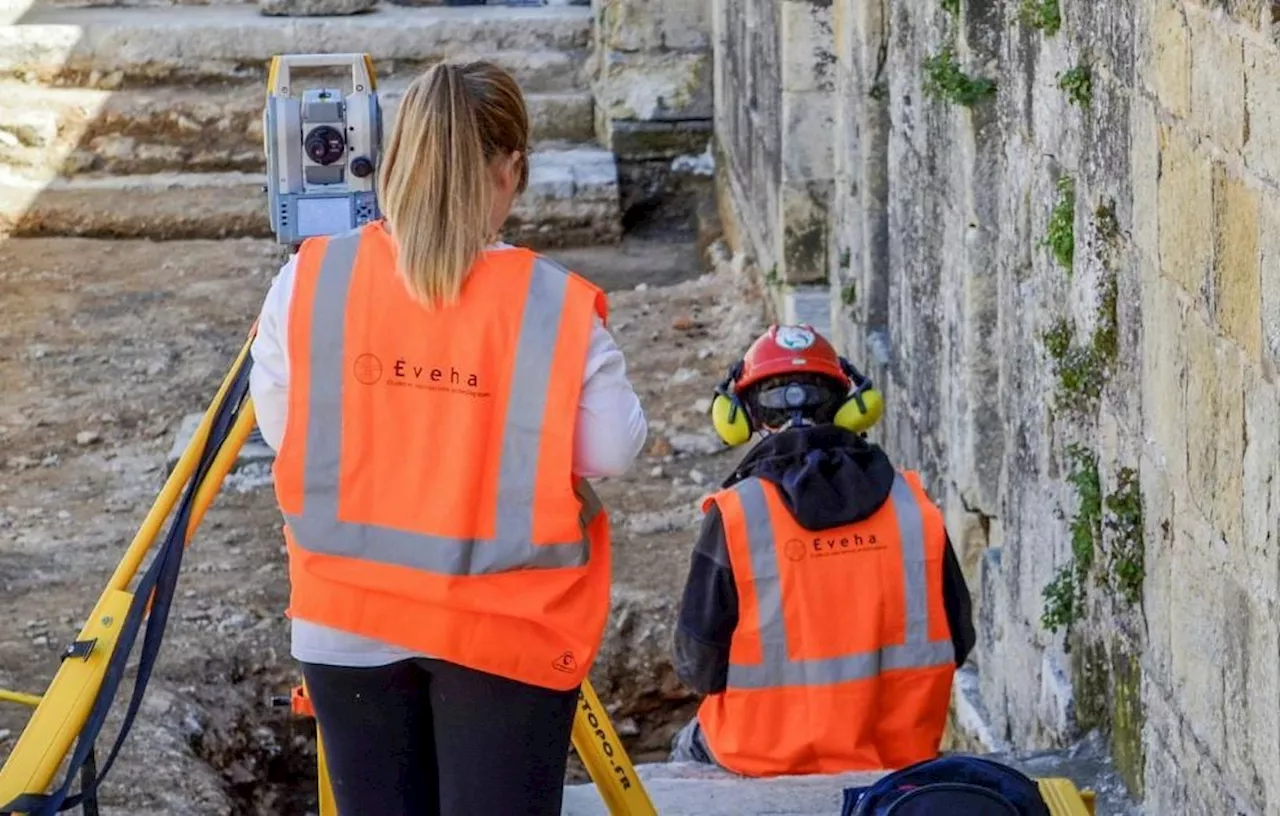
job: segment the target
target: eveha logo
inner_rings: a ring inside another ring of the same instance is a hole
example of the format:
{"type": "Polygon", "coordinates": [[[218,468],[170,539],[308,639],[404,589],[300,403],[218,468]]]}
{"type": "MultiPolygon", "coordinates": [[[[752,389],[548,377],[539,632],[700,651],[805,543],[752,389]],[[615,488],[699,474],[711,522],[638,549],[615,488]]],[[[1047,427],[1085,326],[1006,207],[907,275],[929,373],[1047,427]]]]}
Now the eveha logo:
{"type": "Polygon", "coordinates": [[[452,365],[425,364],[403,357],[396,359],[383,379],[384,367],[380,360],[372,354],[365,353],[357,356],[353,364],[354,377],[362,384],[371,386],[383,381],[387,386],[429,392],[446,393],[477,398],[487,398],[491,396],[490,391],[485,391],[478,373],[452,365]]]}
{"type": "Polygon", "coordinates": [[[821,557],[853,553],[861,553],[885,549],[885,545],[878,540],[875,534],[864,535],[856,533],[851,535],[836,537],[814,537],[810,542],[809,553],[816,557],[821,557]]]}
{"type": "Polygon", "coordinates": [[[427,367],[410,363],[406,359],[402,358],[396,361],[393,368],[394,377],[399,380],[421,381],[439,385],[462,386],[473,389],[481,387],[478,377],[474,372],[463,372],[451,366],[447,371],[439,367],[427,367]]]}

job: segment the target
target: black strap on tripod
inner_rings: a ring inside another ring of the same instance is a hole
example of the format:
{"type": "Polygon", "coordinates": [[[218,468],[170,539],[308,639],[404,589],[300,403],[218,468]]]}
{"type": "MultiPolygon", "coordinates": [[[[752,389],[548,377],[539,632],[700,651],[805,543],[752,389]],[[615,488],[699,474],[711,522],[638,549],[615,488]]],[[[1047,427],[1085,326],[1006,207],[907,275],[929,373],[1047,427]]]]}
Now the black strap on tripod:
{"type": "MultiPolygon", "coordinates": [[[[176,587],[195,497],[219,450],[225,442],[247,396],[251,358],[247,355],[236,372],[223,401],[217,406],[209,434],[192,477],[180,501],[164,540],[150,565],[139,581],[100,689],[73,751],[62,784],[50,794],[25,793],[0,808],[0,816],[25,813],[31,816],[49,816],[81,806],[85,816],[97,816],[96,792],[110,770],[134,722],[159,652],[176,587]],[[146,628],[131,699],[119,731],[99,774],[95,768],[94,746],[119,689],[131,653],[145,618],[146,628]],[[71,796],[70,789],[78,773],[82,777],[80,793],[71,796]]],[[[78,648],[86,654],[93,644],[75,643],[63,657],[76,657],[78,648]]]]}

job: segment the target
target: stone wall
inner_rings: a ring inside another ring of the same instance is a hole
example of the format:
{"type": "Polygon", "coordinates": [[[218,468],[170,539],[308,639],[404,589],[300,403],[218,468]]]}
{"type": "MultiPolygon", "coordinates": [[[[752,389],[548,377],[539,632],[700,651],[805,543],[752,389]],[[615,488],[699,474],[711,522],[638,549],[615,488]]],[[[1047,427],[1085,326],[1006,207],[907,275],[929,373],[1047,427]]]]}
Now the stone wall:
{"type": "Polygon", "coordinates": [[[782,317],[807,317],[826,327],[886,392],[889,410],[877,436],[903,465],[919,469],[945,512],[979,607],[978,685],[992,733],[1020,747],[1053,747],[1101,728],[1128,783],[1154,814],[1280,813],[1280,387],[1280,53],[1271,5],[1258,0],[1097,2],[1082,0],[714,0],[716,124],[722,209],[734,216],[727,233],[774,287],[782,317]]]}
{"type": "Polygon", "coordinates": [[[597,141],[615,152],[619,165],[619,182],[624,225],[629,227],[658,219],[667,223],[691,221],[697,216],[691,204],[708,185],[701,163],[689,160],[706,152],[711,138],[712,106],[712,54],[709,4],[700,0],[590,0],[595,16],[595,37],[592,59],[597,141]]]}

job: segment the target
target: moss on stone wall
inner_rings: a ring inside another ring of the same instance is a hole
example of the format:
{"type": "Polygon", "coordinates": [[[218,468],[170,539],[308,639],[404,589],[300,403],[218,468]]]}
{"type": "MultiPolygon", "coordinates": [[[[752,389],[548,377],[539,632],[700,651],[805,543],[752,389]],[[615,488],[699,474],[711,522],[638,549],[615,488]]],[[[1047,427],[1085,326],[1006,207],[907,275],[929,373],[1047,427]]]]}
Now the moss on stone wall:
{"type": "Polygon", "coordinates": [[[1056,181],[1057,197],[1051,213],[1041,245],[1048,248],[1056,262],[1070,274],[1073,268],[1075,239],[1074,230],[1075,184],[1072,178],[1065,176],[1056,181]]]}
{"type": "Polygon", "coordinates": [[[1047,36],[1054,36],[1060,31],[1062,21],[1060,6],[1058,0],[1022,0],[1020,7],[1020,17],[1023,23],[1041,31],[1047,36]]]}
{"type": "Polygon", "coordinates": [[[1069,560],[1059,568],[1053,579],[1044,591],[1045,606],[1042,616],[1042,624],[1053,633],[1062,628],[1068,632],[1084,615],[1088,578],[1094,566],[1095,554],[1102,530],[1102,494],[1096,454],[1081,445],[1072,444],[1064,451],[1068,467],[1066,479],[1073,487],[1076,501],[1076,509],[1069,523],[1071,547],[1069,560]]]}
{"type": "Polygon", "coordinates": [[[1084,733],[1098,728],[1107,736],[1115,766],[1131,793],[1141,799],[1143,790],[1145,754],[1142,737],[1145,715],[1142,699],[1142,670],[1136,651],[1124,638],[1107,633],[1092,637],[1078,636],[1071,652],[1071,669],[1077,727],[1084,733]]]}
{"type": "Polygon", "coordinates": [[[1075,637],[1070,653],[1070,660],[1075,709],[1076,726],[1083,732],[1106,727],[1109,716],[1110,679],[1109,670],[1110,663],[1105,642],[1097,638],[1080,635],[1075,637]]]}
{"type": "Polygon", "coordinates": [[[1112,755],[1117,769],[1130,791],[1140,801],[1144,793],[1145,753],[1143,739],[1145,712],[1142,701],[1142,671],[1138,655],[1119,648],[1118,643],[1113,649],[1110,718],[1112,755]]]}
{"type": "Polygon", "coordinates": [[[1129,606],[1140,601],[1145,574],[1144,553],[1144,524],[1141,492],[1137,471],[1131,468],[1123,468],[1118,473],[1116,490],[1107,496],[1105,503],[1107,512],[1106,525],[1109,534],[1107,568],[1105,574],[1107,585],[1129,606]]]}
{"type": "Polygon", "coordinates": [[[1082,63],[1058,75],[1058,87],[1065,92],[1070,103],[1086,109],[1092,104],[1092,75],[1090,66],[1082,63]]]}
{"type": "Polygon", "coordinates": [[[1104,589],[1115,602],[1131,607],[1140,601],[1145,574],[1142,499],[1137,471],[1129,466],[1117,471],[1115,489],[1104,493],[1097,454],[1083,445],[1074,442],[1064,450],[1067,483],[1071,486],[1075,507],[1068,523],[1071,546],[1069,560],[1060,567],[1043,591],[1042,625],[1053,633],[1063,629],[1070,633],[1073,626],[1085,617],[1088,589],[1091,584],[1104,589]]]}
{"type": "Polygon", "coordinates": [[[925,59],[923,66],[925,75],[924,93],[931,97],[945,100],[961,106],[971,107],[994,95],[996,91],[996,84],[994,80],[983,77],[972,77],[963,71],[956,60],[954,46],[947,46],[941,52],[925,59]]]}

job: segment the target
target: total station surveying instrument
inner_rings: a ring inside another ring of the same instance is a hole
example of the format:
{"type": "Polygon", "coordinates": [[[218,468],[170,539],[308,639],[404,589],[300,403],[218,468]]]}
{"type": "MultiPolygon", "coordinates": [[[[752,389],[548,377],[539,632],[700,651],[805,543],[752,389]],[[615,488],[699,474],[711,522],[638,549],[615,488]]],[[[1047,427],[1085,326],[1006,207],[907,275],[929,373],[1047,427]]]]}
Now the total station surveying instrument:
{"type": "Polygon", "coordinates": [[[270,222],[278,242],[295,247],[308,237],[339,234],[380,217],[376,193],[376,172],[382,148],[382,114],[371,57],[365,54],[278,55],[271,61],[263,126],[270,222]],[[334,88],[308,89],[299,94],[292,84],[295,69],[329,69],[349,68],[351,91],[347,94],[334,88]]]}
{"type": "MultiPolygon", "coordinates": [[[[97,790],[115,760],[137,714],[157,658],[174,597],[183,553],[257,423],[248,389],[255,324],[192,437],[78,635],[64,651],[56,673],[42,696],[0,689],[0,701],[30,706],[35,710],[0,770],[0,816],[48,816],[79,807],[86,816],[98,815],[97,790]],[[143,638],[128,708],[99,771],[96,746],[140,634],[143,638]],[[70,792],[78,776],[80,792],[70,792]]],[[[379,216],[374,187],[381,144],[381,116],[372,61],[367,54],[280,55],[271,61],[264,118],[270,219],[279,242],[295,247],[306,237],[343,233],[379,216]],[[350,65],[353,89],[346,97],[333,90],[307,91],[299,98],[292,94],[290,68],[330,68],[350,65]]],[[[609,810],[615,816],[656,816],[656,811],[589,681],[582,683],[571,741],[609,810]]],[[[321,734],[317,731],[320,816],[337,816],[321,734]]],[[[304,686],[293,688],[291,707],[301,717],[314,715],[304,686]]]]}

